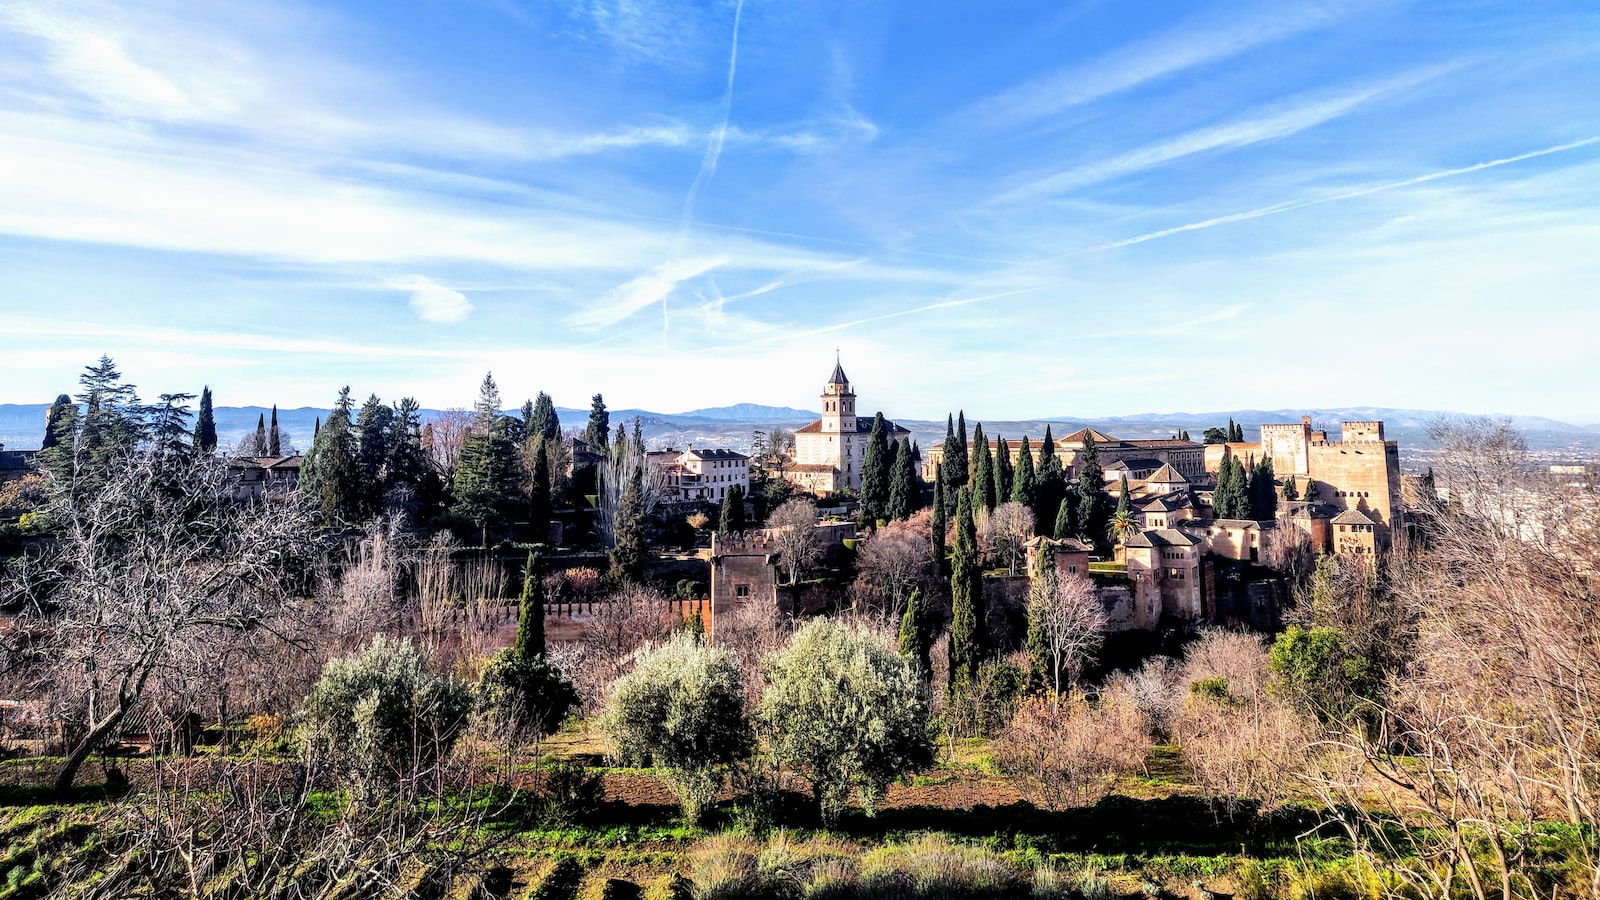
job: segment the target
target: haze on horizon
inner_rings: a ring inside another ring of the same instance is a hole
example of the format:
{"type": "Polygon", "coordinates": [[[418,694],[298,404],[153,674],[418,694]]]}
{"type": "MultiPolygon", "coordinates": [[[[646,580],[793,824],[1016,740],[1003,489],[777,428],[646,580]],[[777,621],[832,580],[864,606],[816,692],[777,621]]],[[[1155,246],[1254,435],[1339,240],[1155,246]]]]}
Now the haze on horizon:
{"type": "Polygon", "coordinates": [[[16,0],[0,8],[0,402],[37,403],[74,389],[81,367],[108,353],[146,396],[212,385],[220,405],[329,406],[340,385],[436,407],[469,406],[487,370],[510,401],[547,390],[561,406],[582,408],[598,390],[612,407],[676,411],[744,402],[811,408],[838,348],[867,409],[928,420],[960,407],[989,418],[1365,405],[1540,415],[1576,423],[1600,422],[1592,335],[1600,331],[1600,43],[1600,9],[1579,0],[1528,5],[1337,2],[1297,4],[1157,3],[855,4],[601,0],[580,4],[189,3],[16,0]]]}

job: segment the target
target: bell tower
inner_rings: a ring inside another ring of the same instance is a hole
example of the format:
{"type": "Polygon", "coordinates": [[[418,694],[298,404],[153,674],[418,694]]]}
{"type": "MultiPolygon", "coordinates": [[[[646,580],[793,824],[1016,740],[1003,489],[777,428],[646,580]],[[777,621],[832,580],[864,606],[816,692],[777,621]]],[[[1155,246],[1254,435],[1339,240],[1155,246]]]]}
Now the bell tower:
{"type": "Polygon", "coordinates": [[[857,430],[856,413],[856,397],[837,357],[836,365],[822,393],[822,429],[825,433],[853,435],[857,430]]]}

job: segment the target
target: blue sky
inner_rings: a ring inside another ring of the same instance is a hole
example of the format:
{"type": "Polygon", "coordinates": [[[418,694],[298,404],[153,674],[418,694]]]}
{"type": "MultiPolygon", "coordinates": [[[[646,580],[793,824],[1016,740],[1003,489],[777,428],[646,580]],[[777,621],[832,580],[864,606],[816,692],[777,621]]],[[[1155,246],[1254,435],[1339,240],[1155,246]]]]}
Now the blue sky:
{"type": "Polygon", "coordinates": [[[82,365],[107,352],[148,395],[212,385],[221,404],[327,405],[340,385],[437,407],[470,405],[483,372],[493,370],[509,403],[544,390],[569,407],[602,390],[611,406],[671,411],[743,401],[812,407],[838,347],[867,408],[927,419],[959,407],[980,418],[1368,404],[1533,414],[1600,422],[1600,9],[1592,2],[1486,3],[888,3],[446,0],[328,4],[3,0],[0,17],[0,402],[42,402],[72,387],[82,365]]]}

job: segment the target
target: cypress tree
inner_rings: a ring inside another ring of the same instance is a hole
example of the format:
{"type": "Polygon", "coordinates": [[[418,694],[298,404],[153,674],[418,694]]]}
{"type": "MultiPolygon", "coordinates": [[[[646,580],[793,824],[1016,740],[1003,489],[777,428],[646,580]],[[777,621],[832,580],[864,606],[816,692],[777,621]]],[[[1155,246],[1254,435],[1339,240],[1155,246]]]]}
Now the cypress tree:
{"type": "Polygon", "coordinates": [[[1056,589],[1056,574],[1052,549],[1048,541],[1041,541],[1032,571],[1029,585],[1025,645],[1028,661],[1028,687],[1037,692],[1053,689],[1052,658],[1049,647],[1049,633],[1046,619],[1047,602],[1056,589]]]}
{"type": "Polygon", "coordinates": [[[934,504],[932,510],[930,525],[933,557],[942,577],[948,577],[948,562],[946,551],[946,538],[947,524],[945,494],[946,490],[942,469],[943,463],[936,464],[934,482],[934,504]]]}
{"type": "Polygon", "coordinates": [[[609,576],[614,583],[638,580],[642,574],[645,555],[643,527],[643,508],[642,473],[636,469],[623,492],[616,511],[615,528],[615,544],[608,552],[610,565],[609,576]]]}
{"type": "Polygon", "coordinates": [[[281,434],[278,421],[278,411],[275,403],[271,411],[268,438],[268,450],[270,456],[277,458],[282,456],[282,445],[281,434]]]}
{"type": "Polygon", "coordinates": [[[946,505],[945,514],[948,519],[955,514],[954,505],[959,489],[967,484],[968,462],[965,435],[964,412],[959,428],[952,426],[945,444],[942,459],[942,468],[945,486],[944,496],[946,505]]]}
{"type": "Polygon", "coordinates": [[[1037,477],[1029,438],[1025,435],[1020,442],[1018,460],[1014,477],[1010,500],[1024,504],[1035,514],[1036,521],[1039,521],[1037,477]]]}
{"type": "Polygon", "coordinates": [[[886,423],[880,410],[874,417],[862,463],[860,486],[860,511],[863,525],[870,526],[889,517],[888,510],[890,495],[890,474],[891,462],[886,434],[886,423]]]}
{"type": "Polygon", "coordinates": [[[973,448],[971,452],[970,495],[975,512],[980,507],[991,512],[995,507],[995,484],[993,470],[994,465],[989,443],[980,423],[974,427],[973,438],[973,448]]]}
{"type": "Polygon", "coordinates": [[[1299,500],[1299,496],[1296,488],[1295,479],[1291,476],[1285,478],[1282,490],[1282,496],[1283,500],[1291,502],[1299,500]]]}
{"type": "Polygon", "coordinates": [[[537,553],[530,550],[524,572],[524,581],[519,601],[518,627],[515,645],[516,656],[524,660],[544,657],[546,652],[545,613],[543,602],[538,592],[540,560],[537,553]]]}
{"type": "Polygon", "coordinates": [[[548,538],[552,507],[550,470],[544,444],[545,438],[536,435],[530,439],[533,447],[530,481],[530,529],[536,542],[544,542],[548,538]]]}
{"type": "Polygon", "coordinates": [[[1012,495],[1013,467],[1008,444],[1002,436],[996,441],[996,453],[994,463],[995,497],[997,506],[1008,501],[1012,495]]]}
{"type": "Polygon", "coordinates": [[[1066,494],[1066,477],[1063,471],[1060,458],[1057,454],[1051,426],[1047,424],[1040,450],[1039,466],[1036,478],[1036,522],[1041,534],[1049,536],[1062,536],[1049,530],[1060,514],[1059,508],[1066,494]]]}
{"type": "Polygon", "coordinates": [[[1067,485],[1066,496],[1062,496],[1061,503],[1056,504],[1056,540],[1064,541],[1068,538],[1078,538],[1078,484],[1067,485]]]}
{"type": "Polygon", "coordinates": [[[585,441],[589,444],[592,451],[603,454],[608,448],[610,418],[602,394],[598,393],[592,397],[590,414],[585,433],[585,441]]]}
{"type": "Polygon", "coordinates": [[[921,680],[925,682],[931,677],[931,635],[923,605],[921,588],[916,588],[910,596],[900,624],[898,648],[900,654],[912,664],[921,680]]]}
{"type": "Polygon", "coordinates": [[[1257,463],[1250,480],[1251,490],[1251,518],[1260,521],[1276,519],[1278,495],[1275,485],[1275,476],[1271,456],[1265,456],[1257,463]]]}
{"type": "Polygon", "coordinates": [[[745,531],[746,524],[743,486],[734,483],[726,492],[721,502],[718,531],[723,534],[729,534],[745,531]]]}
{"type": "Polygon", "coordinates": [[[897,521],[907,519],[920,508],[921,492],[912,458],[913,454],[909,441],[901,440],[896,442],[893,462],[890,468],[890,492],[888,510],[889,519],[897,521]]]}
{"type": "Polygon", "coordinates": [[[1077,483],[1077,521],[1079,536],[1086,541],[1099,545],[1105,540],[1106,508],[1104,497],[1104,473],[1099,461],[1098,450],[1091,434],[1085,433],[1080,462],[1080,473],[1077,483]]]}
{"type": "Polygon", "coordinates": [[[204,386],[200,398],[192,444],[197,453],[210,454],[215,451],[218,441],[215,423],[212,392],[208,386],[204,386]]]}
{"type": "Polygon", "coordinates": [[[949,675],[953,685],[967,683],[987,656],[987,615],[973,511],[974,503],[969,489],[963,488],[958,495],[954,550],[951,581],[952,616],[949,650],[949,675]]]}
{"type": "Polygon", "coordinates": [[[258,425],[254,435],[251,447],[251,455],[255,457],[266,457],[268,449],[268,442],[265,421],[265,414],[259,414],[258,419],[258,425]]]}

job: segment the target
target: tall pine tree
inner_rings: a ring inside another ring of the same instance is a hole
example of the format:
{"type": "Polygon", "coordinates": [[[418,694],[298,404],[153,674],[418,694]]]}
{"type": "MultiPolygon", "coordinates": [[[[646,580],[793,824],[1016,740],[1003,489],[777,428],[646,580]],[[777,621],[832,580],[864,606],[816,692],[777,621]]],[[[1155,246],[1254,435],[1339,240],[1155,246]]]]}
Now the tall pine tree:
{"type": "Polygon", "coordinates": [[[265,414],[259,414],[258,419],[258,425],[251,442],[251,456],[258,457],[266,457],[268,452],[268,443],[265,419],[265,414]]]}
{"type": "Polygon", "coordinates": [[[389,478],[386,466],[390,456],[389,440],[391,436],[394,410],[380,401],[376,394],[371,394],[360,409],[355,420],[356,463],[359,474],[360,518],[375,516],[382,512],[389,478]]]}
{"type": "Polygon", "coordinates": [[[302,465],[300,488],[302,494],[308,494],[324,516],[336,522],[355,522],[359,520],[361,505],[361,477],[356,458],[357,447],[351,420],[350,390],[348,386],[341,389],[335,408],[317,430],[312,446],[302,465]]]}
{"type": "Polygon", "coordinates": [[[535,398],[529,432],[542,437],[547,441],[559,439],[560,435],[560,421],[552,399],[547,393],[541,391],[535,398]]]}
{"type": "Polygon", "coordinates": [[[931,538],[933,557],[942,578],[948,576],[948,562],[946,550],[946,536],[948,519],[946,515],[945,484],[942,471],[943,463],[935,464],[934,490],[934,501],[930,524],[931,538]]]}
{"type": "Polygon", "coordinates": [[[958,495],[954,550],[951,568],[952,615],[948,667],[952,685],[968,684],[988,655],[987,611],[973,510],[974,505],[969,488],[963,488],[958,495]]]}
{"type": "Polygon", "coordinates": [[[278,409],[274,403],[271,412],[268,435],[268,455],[279,459],[282,455],[282,441],[278,418],[278,409]]]}
{"type": "Polygon", "coordinates": [[[612,581],[618,584],[628,581],[636,581],[642,576],[645,557],[643,510],[642,470],[635,468],[621,496],[615,516],[615,544],[607,551],[610,565],[609,575],[612,581]]]}
{"type": "Polygon", "coordinates": [[[209,386],[204,386],[200,397],[192,443],[195,450],[201,454],[210,454],[215,451],[218,443],[214,414],[212,393],[209,386]]]}
{"type": "Polygon", "coordinates": [[[1251,518],[1261,522],[1276,519],[1278,497],[1272,460],[1270,456],[1263,456],[1251,473],[1250,486],[1250,494],[1251,518]]]}
{"type": "Polygon", "coordinates": [[[46,452],[58,447],[65,447],[69,452],[75,442],[78,418],[78,408],[69,395],[60,393],[48,410],[45,430],[41,444],[41,452],[46,452]]]}
{"type": "Polygon", "coordinates": [[[506,433],[499,411],[500,394],[491,374],[485,376],[475,408],[476,416],[474,425],[463,441],[453,477],[452,492],[454,498],[451,511],[483,530],[508,520],[519,495],[519,467],[514,446],[506,433]]]}
{"type": "Polygon", "coordinates": [[[589,419],[585,431],[584,439],[593,452],[604,454],[608,450],[610,419],[602,394],[598,393],[592,397],[589,419]]]}

